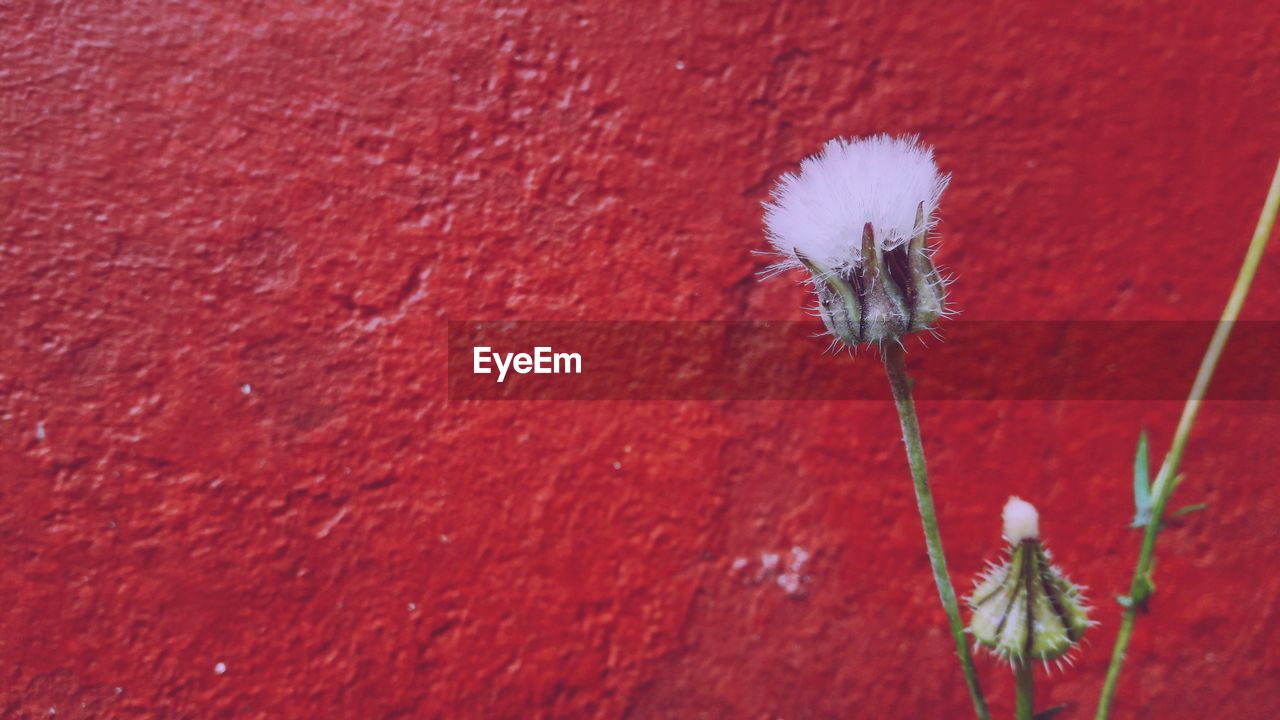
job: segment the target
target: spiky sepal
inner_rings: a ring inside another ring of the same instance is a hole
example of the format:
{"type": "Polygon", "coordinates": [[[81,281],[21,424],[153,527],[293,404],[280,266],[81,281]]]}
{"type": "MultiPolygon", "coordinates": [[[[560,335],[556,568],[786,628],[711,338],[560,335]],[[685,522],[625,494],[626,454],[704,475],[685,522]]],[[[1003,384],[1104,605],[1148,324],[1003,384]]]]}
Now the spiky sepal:
{"type": "Polygon", "coordinates": [[[1050,557],[1037,538],[1030,538],[1010,546],[1008,560],[1002,564],[993,566],[980,578],[968,601],[972,614],[969,630],[975,641],[1005,660],[1022,662],[1032,660],[1047,662],[1061,658],[1077,645],[1090,625],[1088,610],[1080,588],[1067,579],[1058,568],[1051,564],[1050,557]]]}
{"type": "Polygon", "coordinates": [[[927,230],[921,206],[917,214],[917,226],[923,229],[909,242],[883,252],[876,243],[874,229],[869,222],[864,227],[858,266],[839,271],[824,268],[814,260],[797,253],[798,260],[810,271],[819,302],[818,310],[830,334],[845,345],[879,344],[896,340],[905,334],[931,329],[936,321],[945,314],[945,283],[939,274],[925,245],[927,230]]]}

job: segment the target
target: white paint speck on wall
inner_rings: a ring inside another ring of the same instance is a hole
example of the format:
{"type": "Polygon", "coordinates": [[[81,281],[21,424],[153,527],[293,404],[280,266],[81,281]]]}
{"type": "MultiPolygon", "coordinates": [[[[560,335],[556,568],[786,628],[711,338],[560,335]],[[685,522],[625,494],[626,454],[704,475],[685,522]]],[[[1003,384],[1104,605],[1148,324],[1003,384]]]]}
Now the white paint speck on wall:
{"type": "MultiPolygon", "coordinates": [[[[787,552],[762,552],[759,556],[759,568],[752,579],[755,583],[772,582],[789,597],[802,598],[807,594],[807,587],[813,579],[806,571],[812,555],[809,550],[796,544],[787,552]]],[[[749,562],[746,557],[737,557],[731,566],[735,573],[748,566],[749,562]]]]}
{"type": "Polygon", "coordinates": [[[222,662],[217,662],[214,668],[215,673],[219,675],[225,674],[226,670],[226,665],[222,662]]]}

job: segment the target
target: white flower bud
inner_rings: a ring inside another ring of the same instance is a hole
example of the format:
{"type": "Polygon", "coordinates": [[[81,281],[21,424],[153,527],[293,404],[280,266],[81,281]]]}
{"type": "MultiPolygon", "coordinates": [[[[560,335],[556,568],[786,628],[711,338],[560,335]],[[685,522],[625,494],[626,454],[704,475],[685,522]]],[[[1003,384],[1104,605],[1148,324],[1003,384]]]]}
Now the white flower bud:
{"type": "Polygon", "coordinates": [[[1037,511],[1031,504],[1012,496],[1003,509],[1004,536],[1008,544],[1008,559],[1000,564],[993,564],[978,578],[973,591],[967,599],[972,615],[968,630],[978,644],[986,647],[999,656],[1010,661],[1040,660],[1046,662],[1064,657],[1078,644],[1087,628],[1094,624],[1088,618],[1088,608],[1080,588],[1069,580],[1060,569],[1052,564],[1050,553],[1040,543],[1037,511]]]}
{"type": "Polygon", "coordinates": [[[1013,495],[1003,508],[1003,533],[1005,540],[1011,544],[1016,544],[1028,539],[1039,539],[1038,513],[1033,505],[1013,495]]]}

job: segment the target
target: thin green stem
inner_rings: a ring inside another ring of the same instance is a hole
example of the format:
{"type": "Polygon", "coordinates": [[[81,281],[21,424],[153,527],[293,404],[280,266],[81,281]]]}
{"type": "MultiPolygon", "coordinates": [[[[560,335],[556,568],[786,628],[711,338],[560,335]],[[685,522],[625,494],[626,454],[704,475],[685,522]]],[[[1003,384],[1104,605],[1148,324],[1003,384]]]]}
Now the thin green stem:
{"type": "Polygon", "coordinates": [[[1016,700],[1016,720],[1031,720],[1034,716],[1034,682],[1031,662],[1027,660],[1015,662],[1016,700]]]}
{"type": "Polygon", "coordinates": [[[1152,493],[1154,499],[1151,517],[1146,526],[1139,556],[1130,587],[1130,604],[1124,610],[1111,660],[1100,697],[1095,720],[1107,720],[1139,607],[1151,590],[1150,578],[1156,541],[1165,508],[1178,482],[1178,471],[1183,452],[1199,409],[1231,331],[1246,298],[1272,231],[1280,205],[1280,165],[1278,165],[1247,252],[1233,289],[1201,363],[1182,413],[1170,448],[1153,484],[1152,493]]]}
{"type": "Polygon", "coordinates": [[[941,602],[948,618],[950,629],[976,715],[981,720],[989,720],[990,716],[981,689],[965,635],[956,595],[949,576],[933,501],[928,481],[925,459],[911,388],[905,365],[905,351],[898,343],[890,342],[883,347],[885,365],[901,424],[904,442],[924,531],[928,554],[941,602]]]}

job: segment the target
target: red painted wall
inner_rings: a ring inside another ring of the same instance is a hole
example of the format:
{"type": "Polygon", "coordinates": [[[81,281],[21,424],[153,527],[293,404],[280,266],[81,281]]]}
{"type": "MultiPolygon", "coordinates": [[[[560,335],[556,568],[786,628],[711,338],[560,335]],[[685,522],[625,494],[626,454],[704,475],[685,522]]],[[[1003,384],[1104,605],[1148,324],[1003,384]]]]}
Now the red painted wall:
{"type": "MultiPolygon", "coordinates": [[[[892,408],[885,402],[446,402],[446,319],[800,319],[805,298],[793,282],[760,283],[761,203],[777,176],[834,134],[920,131],[954,181],[943,202],[941,261],[959,274],[952,295],[968,319],[1214,319],[1226,297],[1280,148],[1280,12],[1263,4],[678,3],[176,3],[14,3],[0,10],[0,180],[5,198],[0,240],[0,709],[5,717],[677,717],[682,718],[965,717],[968,705],[931,583],[892,408]],[[800,592],[789,596],[761,566],[762,554],[808,552],[800,592]]],[[[1179,502],[1210,504],[1163,535],[1153,612],[1140,620],[1116,716],[1273,718],[1280,707],[1278,405],[1221,401],[1205,406],[1188,452],[1179,502]]],[[[998,507],[1013,492],[1039,504],[1047,541],[1074,576],[1094,589],[1100,622],[1075,669],[1041,681],[1043,703],[1070,703],[1069,719],[1091,717],[1138,538],[1129,520],[1129,466],[1140,426],[1164,453],[1180,403],[923,402],[922,422],[953,573],[967,579],[999,551],[998,507]]],[[[1280,255],[1266,256],[1244,317],[1280,320],[1280,255]]],[[[979,667],[997,713],[1011,714],[1009,672],[988,658],[979,667]]],[[[865,356],[849,372],[880,372],[865,356]]]]}

